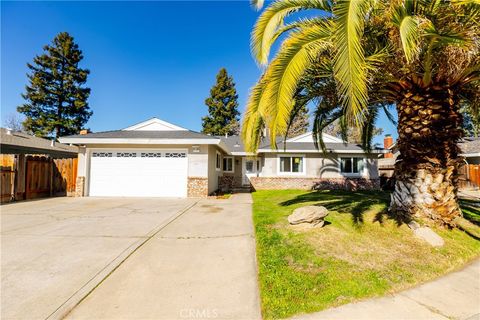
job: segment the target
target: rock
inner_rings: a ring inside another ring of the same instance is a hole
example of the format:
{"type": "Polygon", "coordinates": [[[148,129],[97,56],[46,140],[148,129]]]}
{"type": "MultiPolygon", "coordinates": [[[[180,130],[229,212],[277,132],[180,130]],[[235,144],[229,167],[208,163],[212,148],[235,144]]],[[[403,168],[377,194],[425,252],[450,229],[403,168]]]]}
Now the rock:
{"type": "Polygon", "coordinates": [[[301,224],[310,224],[313,226],[320,227],[324,225],[324,218],[328,215],[328,211],[325,207],[321,206],[304,206],[306,207],[301,207],[294,210],[292,214],[288,216],[288,220],[290,224],[294,225],[301,224]]]}
{"type": "Polygon", "coordinates": [[[444,240],[436,233],[431,229],[428,227],[422,227],[414,229],[414,235],[424,240],[434,247],[442,247],[444,244],[444,240]]]}

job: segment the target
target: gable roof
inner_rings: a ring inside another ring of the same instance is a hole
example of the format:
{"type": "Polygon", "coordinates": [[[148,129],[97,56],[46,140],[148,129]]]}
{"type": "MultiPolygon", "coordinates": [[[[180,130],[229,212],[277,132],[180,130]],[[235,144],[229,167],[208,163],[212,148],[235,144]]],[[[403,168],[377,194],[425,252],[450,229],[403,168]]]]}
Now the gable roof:
{"type": "Polygon", "coordinates": [[[62,143],[81,144],[172,144],[206,144],[217,145],[225,151],[228,149],[219,138],[186,129],[156,118],[152,118],[121,130],[116,130],[67,136],[59,139],[62,143]]]}
{"type": "MultiPolygon", "coordinates": [[[[313,140],[312,131],[299,136],[287,139],[279,138],[277,140],[277,148],[273,149],[268,139],[264,138],[260,143],[259,149],[256,151],[259,153],[288,153],[294,152],[317,153],[323,152],[316,148],[313,140]]],[[[359,144],[345,143],[340,139],[332,136],[323,134],[327,152],[342,153],[366,153],[359,144]]],[[[217,137],[222,140],[232,154],[233,155],[246,155],[246,154],[242,140],[240,136],[235,135],[226,137],[222,136],[217,137]]],[[[371,153],[383,153],[385,149],[379,148],[374,148],[371,153]]]]}
{"type": "Polygon", "coordinates": [[[143,131],[175,131],[188,130],[184,128],[173,124],[163,120],[154,117],[150,119],[136,124],[123,129],[122,130],[130,131],[134,130],[143,131]]]}
{"type": "MultiPolygon", "coordinates": [[[[313,132],[312,133],[311,131],[304,134],[294,137],[287,139],[286,142],[307,142],[314,143],[313,132]]],[[[322,137],[324,142],[327,143],[343,143],[343,140],[341,139],[328,134],[322,133],[322,137]]]]}

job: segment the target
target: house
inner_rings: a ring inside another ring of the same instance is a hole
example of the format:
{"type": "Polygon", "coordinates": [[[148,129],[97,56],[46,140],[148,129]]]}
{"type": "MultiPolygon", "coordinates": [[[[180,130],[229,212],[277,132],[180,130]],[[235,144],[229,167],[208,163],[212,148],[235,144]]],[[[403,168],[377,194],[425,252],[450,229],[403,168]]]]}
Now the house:
{"type": "Polygon", "coordinates": [[[79,145],[78,178],[77,193],[87,196],[134,196],[157,197],[196,197],[209,195],[220,189],[226,190],[245,186],[260,189],[364,188],[379,188],[377,160],[382,150],[375,150],[367,155],[359,145],[345,144],[339,139],[325,134],[325,140],[328,152],[324,155],[315,148],[311,132],[279,143],[279,149],[273,150],[268,143],[263,144],[256,154],[247,154],[239,137],[235,136],[220,137],[207,135],[192,131],[156,118],[154,118],[121,130],[93,133],[87,133],[59,138],[62,143],[79,145]]]}
{"type": "Polygon", "coordinates": [[[6,202],[44,197],[64,195],[71,195],[75,194],[76,172],[76,166],[78,151],[77,146],[69,146],[25,133],[5,128],[0,128],[0,158],[1,162],[0,171],[1,175],[0,184],[0,202],[6,202]]]}

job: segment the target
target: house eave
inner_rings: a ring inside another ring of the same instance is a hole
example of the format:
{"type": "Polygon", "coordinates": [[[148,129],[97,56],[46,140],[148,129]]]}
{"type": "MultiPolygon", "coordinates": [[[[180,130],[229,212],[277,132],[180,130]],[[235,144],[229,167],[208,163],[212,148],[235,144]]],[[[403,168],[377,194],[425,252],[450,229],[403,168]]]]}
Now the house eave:
{"type": "Polygon", "coordinates": [[[65,137],[63,138],[59,138],[60,142],[70,144],[78,144],[82,145],[97,144],[144,144],[148,145],[161,144],[169,145],[180,144],[197,144],[218,145],[221,143],[220,139],[162,139],[140,138],[133,139],[125,138],[77,138],[79,137],[71,138],[65,137]]]}
{"type": "MultiPolygon", "coordinates": [[[[285,149],[287,150],[281,149],[258,149],[257,153],[322,153],[322,151],[320,150],[293,150],[285,149]]],[[[327,149],[327,153],[332,153],[353,154],[351,153],[358,154],[380,154],[387,153],[387,151],[383,150],[373,150],[370,152],[366,152],[362,150],[355,150],[333,149],[327,149]]]]}

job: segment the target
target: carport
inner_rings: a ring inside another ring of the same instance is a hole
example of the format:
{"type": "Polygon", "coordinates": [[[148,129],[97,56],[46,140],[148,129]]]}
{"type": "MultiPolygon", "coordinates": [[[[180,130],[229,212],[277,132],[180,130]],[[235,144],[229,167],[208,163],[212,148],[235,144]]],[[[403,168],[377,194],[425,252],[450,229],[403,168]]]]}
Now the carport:
{"type": "Polygon", "coordinates": [[[5,202],[57,195],[74,195],[76,180],[78,147],[66,145],[54,141],[33,136],[22,132],[18,132],[0,127],[1,180],[1,202],[5,202]]]}

